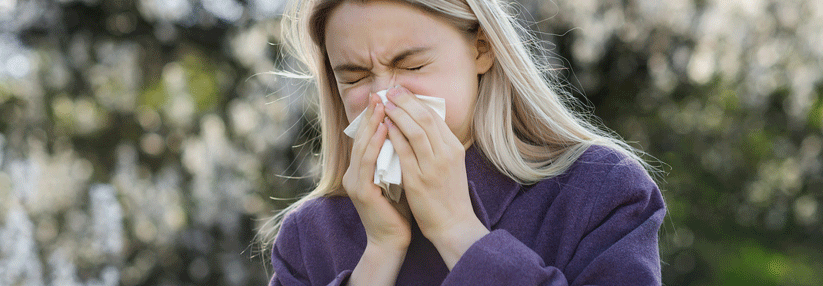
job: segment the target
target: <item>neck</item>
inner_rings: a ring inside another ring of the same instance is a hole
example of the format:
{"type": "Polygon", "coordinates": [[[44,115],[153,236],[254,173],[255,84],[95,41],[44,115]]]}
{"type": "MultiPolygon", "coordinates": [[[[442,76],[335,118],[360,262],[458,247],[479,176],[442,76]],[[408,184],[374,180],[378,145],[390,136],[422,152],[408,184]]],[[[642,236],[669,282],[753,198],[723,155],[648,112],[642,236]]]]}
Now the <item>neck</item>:
{"type": "Polygon", "coordinates": [[[462,144],[464,148],[464,150],[468,150],[472,145],[474,141],[473,137],[462,142],[462,144]]]}

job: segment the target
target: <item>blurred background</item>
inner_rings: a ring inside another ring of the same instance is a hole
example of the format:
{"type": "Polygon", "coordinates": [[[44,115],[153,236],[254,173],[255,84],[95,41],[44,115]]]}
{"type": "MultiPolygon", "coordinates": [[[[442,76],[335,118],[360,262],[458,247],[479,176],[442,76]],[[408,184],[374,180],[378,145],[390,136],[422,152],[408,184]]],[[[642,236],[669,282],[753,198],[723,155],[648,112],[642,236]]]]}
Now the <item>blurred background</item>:
{"type": "MultiPolygon", "coordinates": [[[[264,285],[271,273],[266,256],[254,242],[255,231],[265,218],[291,201],[270,198],[292,198],[312,187],[317,132],[311,124],[316,117],[306,84],[269,74],[295,64],[280,54],[279,21],[283,0],[0,0],[0,285],[264,285]]],[[[823,0],[522,0],[511,5],[511,10],[543,39],[558,73],[575,96],[588,103],[607,126],[666,164],[661,185],[670,210],[660,233],[665,285],[823,285],[823,160],[823,0]]]]}

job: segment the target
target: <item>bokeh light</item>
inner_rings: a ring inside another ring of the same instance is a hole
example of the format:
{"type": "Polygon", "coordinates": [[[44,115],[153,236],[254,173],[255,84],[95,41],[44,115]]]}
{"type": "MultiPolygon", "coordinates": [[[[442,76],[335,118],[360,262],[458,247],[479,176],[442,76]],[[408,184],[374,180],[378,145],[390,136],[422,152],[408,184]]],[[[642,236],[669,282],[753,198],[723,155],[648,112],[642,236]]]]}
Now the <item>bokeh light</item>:
{"type": "MultiPolygon", "coordinates": [[[[317,166],[315,113],[309,84],[269,73],[298,65],[281,51],[279,18],[285,3],[281,0],[115,0],[0,0],[0,285],[264,285],[270,275],[266,255],[253,238],[261,222],[290,200],[311,188],[317,166]]],[[[663,282],[668,285],[823,285],[823,210],[823,73],[823,0],[560,0],[552,1],[518,0],[509,9],[543,41],[532,45],[549,49],[541,56],[565,89],[591,106],[603,123],[660,161],[661,183],[670,213],[660,232],[663,282]]]]}

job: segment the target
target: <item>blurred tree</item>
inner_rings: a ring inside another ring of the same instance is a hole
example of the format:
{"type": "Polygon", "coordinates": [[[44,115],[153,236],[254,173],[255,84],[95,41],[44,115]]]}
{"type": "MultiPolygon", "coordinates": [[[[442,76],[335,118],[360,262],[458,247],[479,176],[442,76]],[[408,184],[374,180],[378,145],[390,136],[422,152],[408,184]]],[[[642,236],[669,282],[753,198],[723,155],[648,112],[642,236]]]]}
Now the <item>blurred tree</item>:
{"type": "MultiPolygon", "coordinates": [[[[118,0],[0,1],[0,245],[0,285],[84,284],[127,285],[263,285],[268,277],[265,254],[259,254],[252,240],[259,221],[289,202],[268,197],[292,198],[312,187],[311,171],[316,167],[312,140],[317,137],[305,84],[265,74],[292,64],[279,53],[279,15],[284,1],[254,0],[118,0]]],[[[523,0],[513,4],[516,15],[545,41],[533,44],[549,49],[545,56],[561,86],[586,103],[605,124],[664,163],[661,183],[671,212],[661,234],[664,283],[672,285],[823,285],[823,277],[822,213],[823,191],[823,75],[823,1],[722,1],[718,0],[540,1],[523,0]]]]}

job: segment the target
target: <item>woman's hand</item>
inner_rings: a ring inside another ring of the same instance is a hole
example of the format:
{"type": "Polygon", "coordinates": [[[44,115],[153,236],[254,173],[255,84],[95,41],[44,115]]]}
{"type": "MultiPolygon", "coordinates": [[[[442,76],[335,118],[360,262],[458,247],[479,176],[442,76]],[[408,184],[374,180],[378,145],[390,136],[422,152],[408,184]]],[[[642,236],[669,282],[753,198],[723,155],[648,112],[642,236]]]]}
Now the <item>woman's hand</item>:
{"type": "Polygon", "coordinates": [[[409,206],[422,232],[437,248],[450,270],[465,251],[475,242],[489,232],[476,216],[470,202],[465,164],[465,148],[458,138],[453,134],[446,123],[429,107],[422,103],[406,89],[401,87],[394,87],[387,92],[388,101],[385,107],[386,113],[391,121],[388,125],[388,134],[400,159],[404,189],[409,206]]]}
{"type": "Polygon", "coordinates": [[[366,114],[368,121],[360,125],[354,139],[350,164],[342,180],[343,187],[352,201],[364,226],[367,238],[367,247],[360,261],[353,271],[349,285],[393,285],[400,268],[405,257],[406,251],[411,240],[411,231],[408,219],[408,207],[401,204],[393,204],[382,195],[382,190],[373,181],[377,156],[387,135],[387,126],[382,122],[385,116],[384,107],[376,94],[371,94],[366,114]]]}

